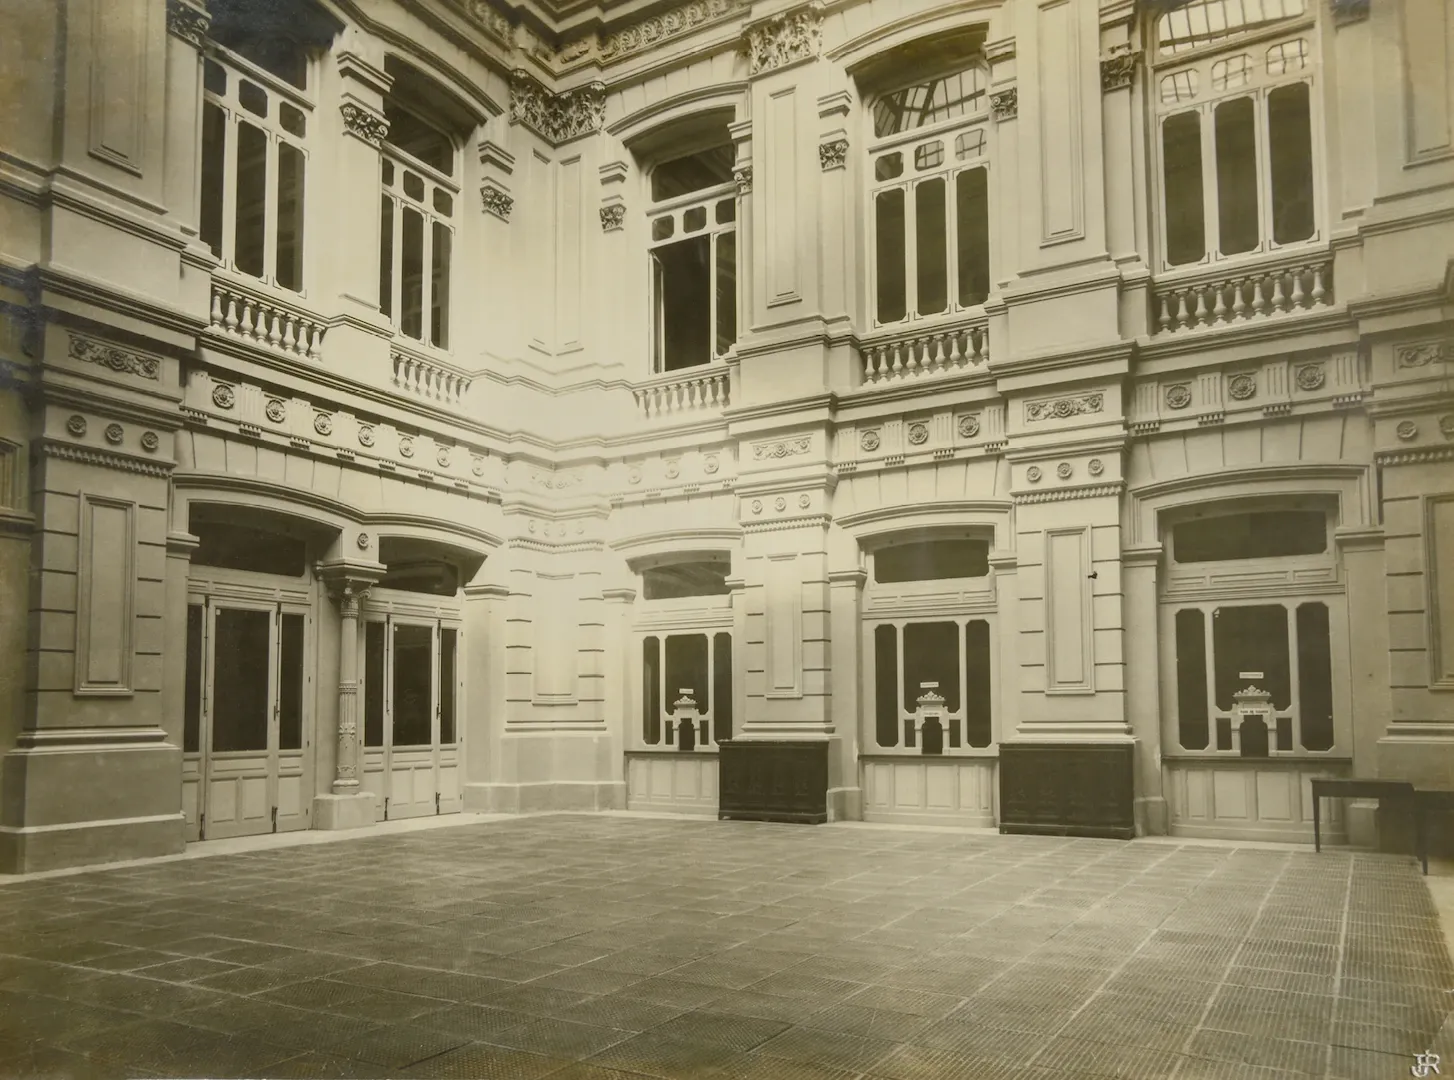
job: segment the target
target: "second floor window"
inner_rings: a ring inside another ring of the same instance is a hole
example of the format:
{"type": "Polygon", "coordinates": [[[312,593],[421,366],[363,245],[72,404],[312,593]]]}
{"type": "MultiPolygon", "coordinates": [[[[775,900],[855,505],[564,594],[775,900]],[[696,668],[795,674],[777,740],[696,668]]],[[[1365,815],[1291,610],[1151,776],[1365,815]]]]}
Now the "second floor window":
{"type": "Polygon", "coordinates": [[[737,336],[737,202],[733,178],[734,148],[729,143],[659,164],[651,174],[651,205],[648,216],[653,326],[653,369],[662,372],[704,364],[720,359],[734,346],[737,336]]]}
{"type": "Polygon", "coordinates": [[[308,60],[301,51],[284,53],[280,43],[270,70],[215,45],[205,63],[204,80],[200,237],[224,264],[237,271],[292,291],[303,291],[305,196],[311,104],[304,91],[308,60]]]}
{"type": "Polygon", "coordinates": [[[454,213],[458,199],[455,146],[451,137],[408,110],[386,101],[385,113],[389,126],[383,150],[380,232],[380,307],[401,335],[446,350],[449,346],[451,260],[454,243],[454,213]]]}
{"type": "Polygon", "coordinates": [[[989,290],[987,115],[988,99],[984,69],[975,66],[879,96],[871,108],[874,141],[870,149],[869,177],[874,250],[873,254],[875,321],[879,326],[960,311],[983,304],[989,290]]]}
{"type": "Polygon", "coordinates": [[[1265,252],[1317,238],[1312,107],[1316,49],[1313,27],[1304,24],[1304,0],[1200,0],[1159,18],[1157,25],[1160,58],[1182,60],[1155,68],[1153,94],[1159,112],[1164,266],[1173,267],[1265,252]]]}

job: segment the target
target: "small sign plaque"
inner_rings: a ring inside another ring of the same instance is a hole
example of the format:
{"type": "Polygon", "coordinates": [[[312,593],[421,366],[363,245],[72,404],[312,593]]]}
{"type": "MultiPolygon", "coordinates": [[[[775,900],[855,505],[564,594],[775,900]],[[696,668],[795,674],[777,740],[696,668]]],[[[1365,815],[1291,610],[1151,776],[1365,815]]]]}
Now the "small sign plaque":
{"type": "Polygon", "coordinates": [[[938,690],[939,684],[936,680],[932,682],[920,682],[920,686],[921,690],[938,690]]]}
{"type": "Polygon", "coordinates": [[[1259,680],[1265,678],[1264,672],[1259,671],[1242,671],[1237,674],[1239,679],[1259,680]]]}

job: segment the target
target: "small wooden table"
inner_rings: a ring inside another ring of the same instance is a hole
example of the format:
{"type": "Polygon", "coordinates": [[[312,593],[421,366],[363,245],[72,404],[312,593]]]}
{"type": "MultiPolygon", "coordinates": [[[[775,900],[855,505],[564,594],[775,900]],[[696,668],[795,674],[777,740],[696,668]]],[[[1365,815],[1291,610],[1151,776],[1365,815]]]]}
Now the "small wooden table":
{"type": "Polygon", "coordinates": [[[1415,792],[1416,852],[1420,860],[1423,873],[1427,875],[1428,860],[1427,853],[1427,837],[1424,818],[1428,811],[1445,811],[1454,810],[1454,791],[1430,789],[1420,789],[1415,792]]]}
{"type": "Polygon", "coordinates": [[[1406,800],[1414,804],[1414,813],[1416,824],[1417,844],[1422,854],[1422,813],[1419,806],[1415,801],[1416,794],[1413,784],[1405,781],[1350,778],[1316,778],[1311,780],[1313,800],[1313,818],[1315,838],[1315,852],[1320,852],[1320,798],[1365,798],[1406,800]]]}

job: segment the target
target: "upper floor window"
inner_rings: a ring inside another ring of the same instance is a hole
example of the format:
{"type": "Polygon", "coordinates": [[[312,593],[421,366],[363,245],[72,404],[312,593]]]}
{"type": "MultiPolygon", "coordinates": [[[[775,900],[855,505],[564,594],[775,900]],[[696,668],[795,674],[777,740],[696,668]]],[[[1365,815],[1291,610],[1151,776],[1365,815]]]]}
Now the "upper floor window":
{"type": "Polygon", "coordinates": [[[730,591],[727,582],[731,562],[725,557],[718,557],[667,562],[642,568],[643,599],[647,601],[693,597],[727,595],[730,591]]]}
{"type": "Polygon", "coordinates": [[[651,204],[648,215],[653,327],[653,369],[662,372],[709,363],[728,354],[737,339],[737,195],[733,179],[734,149],[730,141],[657,164],[651,171],[651,204]]]}
{"type": "Polygon", "coordinates": [[[1156,23],[1160,56],[1188,58],[1164,63],[1155,69],[1153,94],[1159,116],[1162,193],[1164,265],[1179,266],[1268,251],[1317,238],[1312,108],[1316,50],[1311,26],[1304,23],[1305,0],[1200,0],[1162,16],[1156,23]]]}
{"type": "Polygon", "coordinates": [[[212,49],[205,62],[202,132],[202,180],[200,210],[200,237],[224,264],[240,272],[293,291],[303,291],[305,197],[312,104],[299,87],[305,84],[308,61],[301,49],[277,40],[263,56],[270,64],[266,69],[220,46],[212,49]]]}
{"type": "Polygon", "coordinates": [[[871,107],[874,140],[869,149],[875,319],[878,326],[957,311],[983,304],[989,290],[988,109],[985,68],[977,64],[877,96],[871,107]]]}
{"type": "Polygon", "coordinates": [[[1323,509],[1286,509],[1226,514],[1185,521],[1172,526],[1172,555],[1177,563],[1209,562],[1316,555],[1328,552],[1328,516],[1323,509]]]}
{"type": "Polygon", "coordinates": [[[384,111],[390,127],[383,146],[380,233],[380,308],[400,334],[442,349],[449,348],[450,274],[458,196],[455,146],[449,136],[408,110],[389,102],[384,111]]]}

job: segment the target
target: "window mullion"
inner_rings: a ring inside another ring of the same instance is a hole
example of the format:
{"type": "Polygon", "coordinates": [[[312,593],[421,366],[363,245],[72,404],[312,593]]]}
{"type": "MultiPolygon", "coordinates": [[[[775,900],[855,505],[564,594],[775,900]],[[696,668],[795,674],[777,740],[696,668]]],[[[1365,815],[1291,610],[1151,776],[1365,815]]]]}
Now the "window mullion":
{"type": "MultiPolygon", "coordinates": [[[[709,235],[708,280],[708,364],[717,360],[718,311],[718,245],[720,233],[712,230],[709,235]]],[[[709,657],[711,651],[709,638],[709,657]]]]}
{"type": "Polygon", "coordinates": [[[1254,139],[1259,198],[1258,212],[1259,216],[1259,252],[1271,251],[1274,247],[1273,236],[1273,216],[1270,139],[1270,103],[1269,92],[1274,87],[1268,86],[1258,90],[1255,95],[1255,112],[1254,139]]]}

